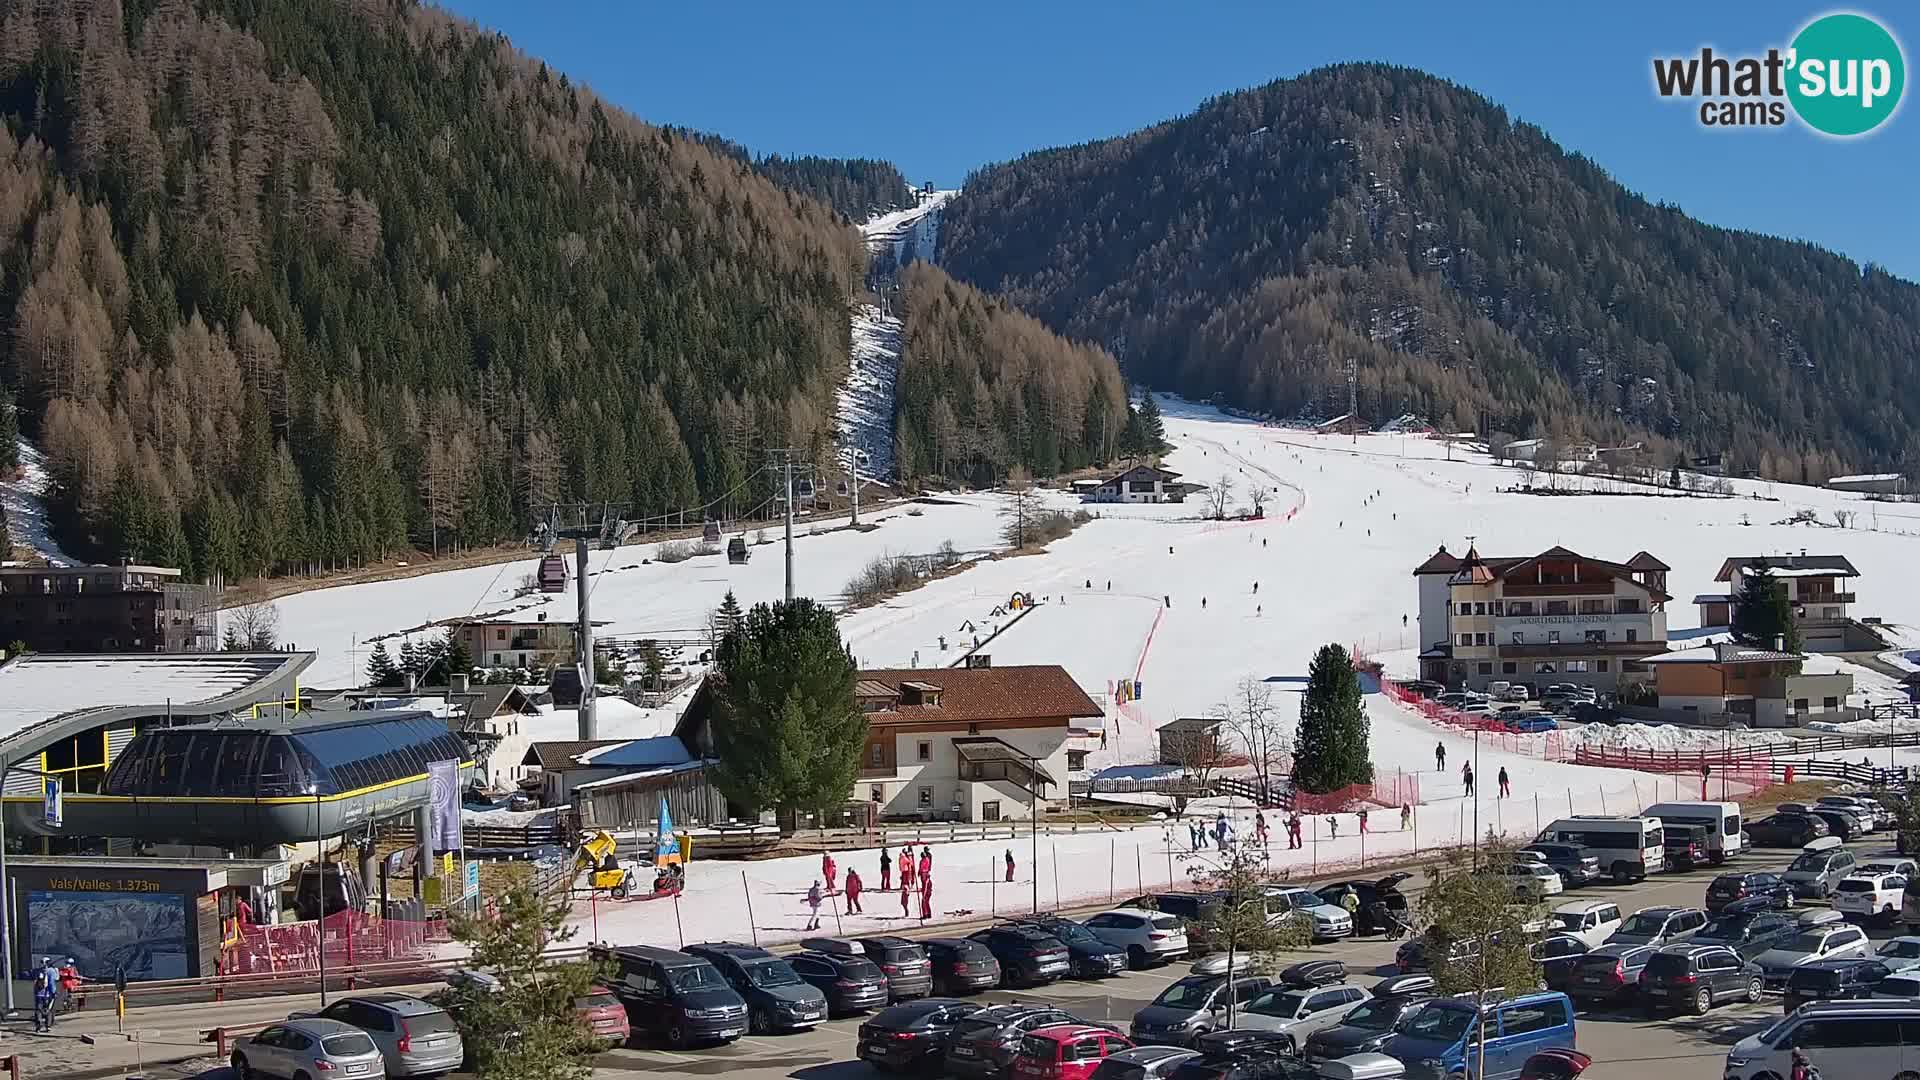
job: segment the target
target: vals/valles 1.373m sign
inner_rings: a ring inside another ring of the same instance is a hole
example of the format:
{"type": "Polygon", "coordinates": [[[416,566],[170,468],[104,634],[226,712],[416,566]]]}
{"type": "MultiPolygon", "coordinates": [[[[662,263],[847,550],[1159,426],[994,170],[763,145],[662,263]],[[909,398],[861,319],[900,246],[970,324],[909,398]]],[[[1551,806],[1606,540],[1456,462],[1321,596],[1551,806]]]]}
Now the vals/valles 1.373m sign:
{"type": "Polygon", "coordinates": [[[1895,114],[1904,89],[1904,54],[1897,39],[1876,19],[1853,13],[1834,13],[1820,16],[1801,28],[1787,48],[1770,48],[1762,55],[1726,56],[1704,46],[1696,55],[1653,58],[1652,69],[1656,92],[1663,98],[1698,100],[1698,122],[1707,127],[1780,127],[1793,115],[1817,133],[1838,137],[1860,136],[1880,127],[1895,114]]]}

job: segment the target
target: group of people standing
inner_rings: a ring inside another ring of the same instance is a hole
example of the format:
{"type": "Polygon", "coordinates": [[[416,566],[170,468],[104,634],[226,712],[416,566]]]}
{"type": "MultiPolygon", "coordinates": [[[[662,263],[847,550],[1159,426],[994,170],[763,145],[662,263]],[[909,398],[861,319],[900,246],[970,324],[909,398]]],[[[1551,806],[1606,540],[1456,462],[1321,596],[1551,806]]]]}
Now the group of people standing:
{"type": "MultiPolygon", "coordinates": [[[[917,885],[920,902],[920,920],[932,919],[933,858],[930,846],[923,844],[916,859],[911,843],[901,847],[898,862],[902,918],[911,915],[910,902],[917,885]]],[[[822,877],[826,883],[823,891],[821,879],[814,881],[806,896],[810,914],[806,930],[820,929],[820,908],[826,898],[834,893],[838,885],[839,866],[830,851],[822,856],[822,877]]],[[[865,914],[860,898],[866,887],[856,868],[848,867],[846,875],[844,896],[847,914],[865,914]]],[[[895,860],[891,850],[883,847],[879,858],[880,891],[891,892],[895,860]]],[[[1012,881],[1013,859],[1010,848],[1006,855],[1008,880],[1012,881]]]]}
{"type": "MultiPolygon", "coordinates": [[[[1461,768],[1461,778],[1465,796],[1470,798],[1474,795],[1476,778],[1471,762],[1463,762],[1461,768]]],[[[1511,796],[1511,781],[1506,768],[1502,766],[1498,771],[1497,776],[1498,798],[1506,798],[1511,796]]],[[[1435,749],[1436,771],[1445,771],[1446,750],[1444,744],[1437,743],[1435,749]]]]}

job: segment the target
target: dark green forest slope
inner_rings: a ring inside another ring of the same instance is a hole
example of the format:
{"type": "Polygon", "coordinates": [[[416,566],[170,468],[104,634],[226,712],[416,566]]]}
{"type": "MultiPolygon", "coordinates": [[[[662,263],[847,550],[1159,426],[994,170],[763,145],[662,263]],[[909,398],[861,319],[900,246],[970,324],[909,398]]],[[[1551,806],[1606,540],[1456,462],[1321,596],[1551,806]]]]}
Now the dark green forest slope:
{"type": "Polygon", "coordinates": [[[51,459],[62,538],[84,555],[184,564],[197,574],[285,572],[372,558],[413,545],[477,544],[525,535],[527,505],[553,499],[617,500],[653,515],[716,499],[723,513],[747,512],[762,496],[753,478],[762,444],[820,448],[831,436],[834,387],[846,370],[849,304],[866,261],[857,235],[823,204],[783,190],[743,163],[634,120],[489,34],[401,0],[72,0],[6,4],[0,24],[0,244],[0,371],[51,459]]]}
{"type": "Polygon", "coordinates": [[[1283,415],[1344,413],[1348,360],[1358,365],[1362,413],[1379,419],[1414,411],[1454,429],[1609,438],[1651,436],[1657,452],[1730,450],[1738,467],[1793,480],[1858,467],[1920,467],[1919,287],[1806,244],[1708,226],[1625,190],[1599,167],[1470,91],[1412,70],[1348,64],[1211,100],[1191,115],[1120,138],[1033,154],[974,174],[944,216],[941,263],[954,274],[1039,317],[1064,334],[1107,344],[1134,380],[1283,415]]]}
{"type": "Polygon", "coordinates": [[[891,162],[856,157],[845,159],[814,156],[786,157],[776,154],[756,156],[744,146],[718,135],[672,126],[671,133],[698,141],[711,149],[752,165],[756,170],[783,189],[821,201],[856,223],[875,214],[912,205],[913,200],[906,179],[891,162]]]}

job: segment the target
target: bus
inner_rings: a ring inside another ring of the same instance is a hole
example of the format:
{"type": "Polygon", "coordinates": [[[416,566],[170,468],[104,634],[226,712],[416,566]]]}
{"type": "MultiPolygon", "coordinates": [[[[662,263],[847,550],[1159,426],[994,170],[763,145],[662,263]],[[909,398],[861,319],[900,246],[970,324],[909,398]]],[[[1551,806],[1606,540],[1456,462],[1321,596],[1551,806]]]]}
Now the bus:
{"type": "Polygon", "coordinates": [[[1595,815],[1577,815],[1556,820],[1540,832],[1535,841],[1581,845],[1619,885],[1640,880],[1664,867],[1664,837],[1661,818],[1655,817],[1595,815]]]}

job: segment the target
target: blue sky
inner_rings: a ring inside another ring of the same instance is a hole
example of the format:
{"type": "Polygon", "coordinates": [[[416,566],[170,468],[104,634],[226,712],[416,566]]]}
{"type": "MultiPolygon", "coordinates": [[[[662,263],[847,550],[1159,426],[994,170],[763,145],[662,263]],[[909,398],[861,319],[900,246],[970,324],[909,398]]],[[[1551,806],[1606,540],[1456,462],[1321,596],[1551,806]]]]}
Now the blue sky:
{"type": "MultiPolygon", "coordinates": [[[[1417,67],[1476,89],[1605,167],[1626,186],[1713,223],[1805,239],[1920,281],[1920,108],[1910,101],[1872,136],[1851,140],[1824,139],[1801,128],[1714,131],[1700,127],[1692,105],[1656,99],[1649,70],[1653,55],[1756,52],[1786,44],[1805,21],[1835,8],[1802,3],[1420,4],[1229,2],[1174,4],[1072,0],[983,0],[943,5],[858,0],[709,2],[441,0],[645,119],[715,131],[760,152],[878,157],[893,161],[913,180],[955,186],[974,168],[1035,149],[1115,135],[1190,111],[1206,97],[1341,61],[1376,60],[1417,67]]],[[[1878,18],[1900,38],[1911,66],[1920,37],[1920,11],[1885,2],[1849,8],[1878,18]]]]}

